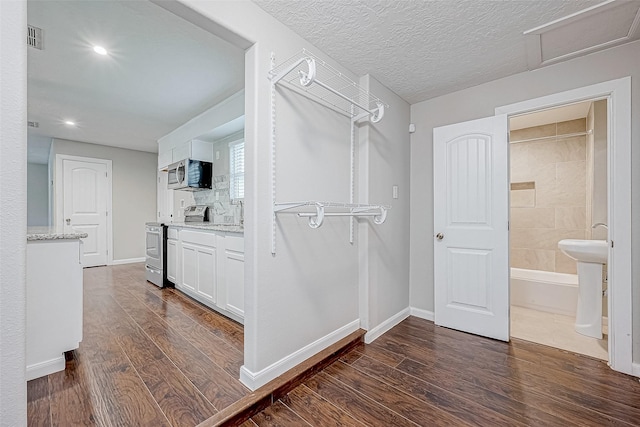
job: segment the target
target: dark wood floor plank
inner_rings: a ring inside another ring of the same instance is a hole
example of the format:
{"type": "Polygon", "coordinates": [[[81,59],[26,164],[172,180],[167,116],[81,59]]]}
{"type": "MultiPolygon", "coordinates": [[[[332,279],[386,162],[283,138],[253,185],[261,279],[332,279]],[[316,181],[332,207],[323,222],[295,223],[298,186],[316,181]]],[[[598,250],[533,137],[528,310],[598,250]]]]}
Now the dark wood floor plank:
{"type": "Polygon", "coordinates": [[[127,313],[144,329],[147,334],[156,344],[195,385],[214,406],[218,411],[233,403],[249,392],[238,380],[234,378],[208,358],[179,333],[171,328],[153,313],[139,309],[142,304],[138,301],[132,299],[119,301],[127,313]]]}
{"type": "Polygon", "coordinates": [[[310,426],[305,421],[289,408],[279,401],[278,401],[260,413],[251,418],[259,427],[286,427],[288,426],[293,427],[310,426]]]}
{"type": "Polygon", "coordinates": [[[458,390],[450,388],[457,380],[452,380],[445,384],[441,383],[437,386],[428,379],[420,379],[364,356],[354,363],[353,367],[378,380],[386,383],[398,389],[427,403],[444,410],[473,425],[511,426],[516,425],[525,425],[529,420],[518,417],[510,417],[507,399],[492,399],[490,407],[484,406],[477,402],[482,398],[476,394],[461,395],[458,390]],[[496,410],[489,409],[491,407],[496,410]]]}
{"type": "MultiPolygon", "coordinates": [[[[458,362],[462,365],[472,360],[490,370],[495,375],[506,378],[518,378],[522,385],[528,386],[557,399],[562,399],[569,403],[583,405],[601,413],[629,423],[635,423],[640,417],[640,410],[637,406],[640,402],[634,395],[619,392],[609,385],[594,383],[574,375],[552,369],[542,370],[536,364],[496,353],[495,355],[478,352],[475,347],[470,350],[461,347],[449,358],[458,362]]],[[[400,344],[411,349],[412,354],[420,353],[424,356],[430,352],[433,354],[434,344],[428,340],[418,339],[395,332],[385,337],[381,337],[381,342],[400,344]]],[[[447,350],[451,352],[455,345],[448,342],[447,350]]]]}
{"type": "Polygon", "coordinates": [[[51,418],[53,426],[89,426],[93,425],[108,426],[114,425],[109,420],[110,415],[101,393],[97,391],[98,385],[82,355],[77,351],[71,352],[72,358],[66,362],[66,370],[46,376],[49,380],[51,418]]]}
{"type": "Polygon", "coordinates": [[[348,365],[338,362],[326,368],[325,372],[345,384],[381,404],[387,408],[420,425],[445,426],[459,426],[468,424],[453,414],[446,412],[429,402],[420,401],[413,396],[402,391],[359,371],[348,365]]]}
{"type": "Polygon", "coordinates": [[[192,427],[207,419],[217,412],[214,407],[181,372],[169,360],[162,360],[157,362],[138,367],[138,373],[169,421],[173,427],[192,427]]]}
{"type": "Polygon", "coordinates": [[[284,404],[291,409],[308,423],[314,426],[332,427],[363,427],[364,425],[350,416],[346,413],[316,394],[303,384],[294,389],[286,396],[281,399],[284,404]]]}
{"type": "Polygon", "coordinates": [[[48,381],[48,377],[44,376],[27,382],[27,416],[30,426],[45,427],[51,426],[50,397],[50,393],[48,381]]]}
{"type": "Polygon", "coordinates": [[[307,387],[351,416],[367,425],[376,426],[376,425],[393,426],[411,426],[415,427],[417,424],[381,405],[370,398],[366,397],[324,372],[321,372],[306,382],[304,383],[307,387]]]}
{"type": "Polygon", "coordinates": [[[230,404],[249,391],[239,381],[209,359],[214,357],[230,371],[234,368],[238,376],[242,350],[235,345],[243,339],[242,326],[221,316],[215,321],[202,321],[203,312],[210,309],[196,306],[192,301],[183,300],[171,290],[156,288],[144,280],[144,265],[132,265],[84,269],[84,316],[83,339],[78,350],[71,353],[66,370],[40,379],[29,386],[29,425],[73,426],[78,425],[121,426],[147,425],[160,426],[193,426],[215,414],[216,409],[190,379],[189,374],[200,380],[200,387],[221,406],[230,404]],[[233,345],[207,329],[212,324],[224,325],[225,321],[229,324],[220,336],[234,330],[233,345]],[[159,317],[162,303],[169,308],[171,316],[159,317]],[[153,292],[173,294],[169,303],[153,292]],[[179,311],[181,306],[192,306],[187,315],[179,311]],[[215,349],[203,354],[199,349],[205,350],[215,344],[215,349]],[[174,357],[184,371],[177,367],[170,355],[174,357]],[[48,397],[43,385],[49,384],[48,397]]]}
{"type": "Polygon", "coordinates": [[[178,307],[171,304],[167,304],[164,300],[154,293],[147,291],[140,297],[146,306],[154,313],[164,320],[183,335],[193,345],[205,354],[213,361],[234,377],[238,377],[243,361],[243,353],[237,350],[235,346],[211,332],[211,329],[203,326],[185,313],[178,307]]]}

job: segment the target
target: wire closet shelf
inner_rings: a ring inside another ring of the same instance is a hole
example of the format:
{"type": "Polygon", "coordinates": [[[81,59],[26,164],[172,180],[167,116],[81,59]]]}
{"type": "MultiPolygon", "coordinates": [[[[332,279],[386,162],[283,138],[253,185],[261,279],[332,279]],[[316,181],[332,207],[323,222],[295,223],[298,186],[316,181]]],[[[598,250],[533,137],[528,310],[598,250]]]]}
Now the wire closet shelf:
{"type": "Polygon", "coordinates": [[[368,120],[373,123],[380,122],[389,106],[379,98],[361,87],[348,77],[307,50],[303,50],[276,66],[274,53],[271,57],[271,69],[268,74],[271,84],[271,168],[273,212],[272,217],[272,254],[276,254],[276,214],[283,213],[292,214],[308,219],[309,227],[316,229],[321,227],[326,217],[350,217],[349,242],[354,243],[355,217],[370,217],[376,225],[386,222],[387,212],[391,206],[354,203],[355,193],[355,137],[356,123],[362,120],[368,120]],[[276,101],[276,86],[281,86],[348,117],[350,121],[350,157],[350,199],[348,203],[325,201],[309,201],[278,202],[276,198],[276,133],[275,129],[276,101]]]}
{"type": "Polygon", "coordinates": [[[371,122],[376,123],[380,121],[384,115],[385,109],[389,107],[379,98],[361,87],[348,77],[305,49],[275,67],[269,73],[269,78],[273,84],[279,84],[346,115],[351,118],[362,115],[370,116],[371,122]]]}

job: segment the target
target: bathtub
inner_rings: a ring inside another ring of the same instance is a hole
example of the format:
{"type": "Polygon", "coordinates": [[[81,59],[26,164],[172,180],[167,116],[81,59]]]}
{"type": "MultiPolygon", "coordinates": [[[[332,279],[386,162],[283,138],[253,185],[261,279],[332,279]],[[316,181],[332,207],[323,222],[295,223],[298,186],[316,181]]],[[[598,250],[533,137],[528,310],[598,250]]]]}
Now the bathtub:
{"type": "Polygon", "coordinates": [[[578,275],[517,268],[510,268],[510,300],[512,305],[553,313],[575,317],[578,297],[578,275]]]}

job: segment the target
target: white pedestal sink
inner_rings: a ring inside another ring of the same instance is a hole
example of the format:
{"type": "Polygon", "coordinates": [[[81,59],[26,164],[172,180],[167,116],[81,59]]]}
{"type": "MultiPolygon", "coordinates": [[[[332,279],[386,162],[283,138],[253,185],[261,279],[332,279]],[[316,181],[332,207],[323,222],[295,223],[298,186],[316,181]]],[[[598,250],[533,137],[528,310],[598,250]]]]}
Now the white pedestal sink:
{"type": "Polygon", "coordinates": [[[581,240],[567,239],[559,241],[558,246],[561,251],[571,258],[577,261],[578,281],[579,293],[575,327],[576,331],[584,335],[602,340],[602,267],[608,260],[608,242],[604,240],[581,240]]]}

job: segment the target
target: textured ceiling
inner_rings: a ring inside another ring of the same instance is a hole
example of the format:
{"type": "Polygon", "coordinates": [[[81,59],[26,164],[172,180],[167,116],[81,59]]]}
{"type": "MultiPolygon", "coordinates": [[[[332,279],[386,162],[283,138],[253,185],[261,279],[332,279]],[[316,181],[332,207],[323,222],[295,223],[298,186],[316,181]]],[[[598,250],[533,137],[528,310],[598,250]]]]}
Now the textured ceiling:
{"type": "Polygon", "coordinates": [[[601,2],[580,0],[565,1],[559,0],[492,1],[485,0],[463,1],[380,0],[254,0],[259,6],[357,75],[370,74],[410,103],[414,103],[528,70],[524,32],[601,2]]]}
{"type": "Polygon", "coordinates": [[[143,151],[158,152],[156,140],[244,87],[244,51],[147,1],[28,1],[28,23],[44,30],[44,50],[28,48],[28,120],[40,122],[38,128],[28,128],[34,160],[43,137],[53,137],[129,148],[143,151]],[[101,44],[111,53],[107,56],[99,56],[92,51],[92,44],[101,44]],[[77,126],[71,127],[64,124],[65,119],[75,121],[77,126]]]}

